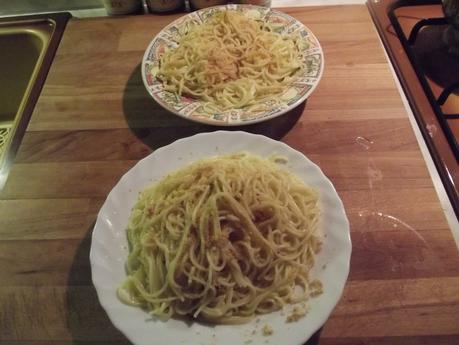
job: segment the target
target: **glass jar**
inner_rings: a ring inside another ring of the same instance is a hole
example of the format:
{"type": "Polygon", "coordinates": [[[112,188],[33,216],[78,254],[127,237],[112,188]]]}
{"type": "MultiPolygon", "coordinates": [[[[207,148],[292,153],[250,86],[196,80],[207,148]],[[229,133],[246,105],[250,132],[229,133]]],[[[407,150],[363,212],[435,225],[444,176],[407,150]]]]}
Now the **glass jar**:
{"type": "Polygon", "coordinates": [[[184,3],[183,0],[146,0],[147,5],[150,11],[154,13],[159,13],[170,12],[178,10],[183,8],[184,3]]]}
{"type": "Polygon", "coordinates": [[[238,3],[243,4],[250,4],[259,6],[270,7],[271,5],[271,0],[239,0],[238,3]]]}
{"type": "Polygon", "coordinates": [[[140,0],[104,0],[104,6],[106,9],[108,14],[111,15],[121,15],[134,13],[139,11],[142,5],[142,1],[140,0]]]}
{"type": "Polygon", "coordinates": [[[220,5],[224,5],[228,3],[228,1],[224,0],[190,0],[191,5],[193,9],[200,9],[208,7],[220,5]]]}

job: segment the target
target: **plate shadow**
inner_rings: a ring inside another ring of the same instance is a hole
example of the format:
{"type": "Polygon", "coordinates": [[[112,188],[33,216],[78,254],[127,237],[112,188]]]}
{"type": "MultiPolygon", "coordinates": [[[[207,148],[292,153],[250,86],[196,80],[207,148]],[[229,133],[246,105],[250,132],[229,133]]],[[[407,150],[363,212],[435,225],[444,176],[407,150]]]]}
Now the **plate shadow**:
{"type": "Polygon", "coordinates": [[[95,288],[92,283],[89,255],[91,243],[91,238],[94,222],[78,246],[69,273],[67,283],[66,304],[67,326],[72,336],[73,342],[76,345],[95,344],[95,339],[98,345],[130,345],[131,343],[124,335],[113,326],[106,313],[100,304],[95,288]]]}
{"type": "Polygon", "coordinates": [[[153,150],[165,145],[169,144],[178,139],[203,132],[210,132],[218,130],[237,131],[246,131],[251,133],[264,135],[276,140],[282,139],[293,127],[301,116],[306,106],[306,102],[304,102],[292,110],[285,114],[269,120],[251,125],[233,126],[214,126],[197,123],[180,117],[162,108],[148,93],[143,84],[141,77],[141,68],[139,63],[133,71],[126,84],[123,96],[123,109],[126,120],[130,128],[137,137],[146,145],[153,150]]]}

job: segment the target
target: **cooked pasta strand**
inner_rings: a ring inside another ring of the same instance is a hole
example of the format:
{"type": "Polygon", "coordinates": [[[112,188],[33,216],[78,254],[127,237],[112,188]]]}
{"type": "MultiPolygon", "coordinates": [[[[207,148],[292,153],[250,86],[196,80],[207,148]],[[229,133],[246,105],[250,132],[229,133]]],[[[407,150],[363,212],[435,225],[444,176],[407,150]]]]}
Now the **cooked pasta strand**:
{"type": "Polygon", "coordinates": [[[245,153],[203,159],[170,174],[141,193],[131,215],[127,231],[130,251],[126,267],[128,276],[118,291],[119,298],[126,303],[145,307],[153,314],[166,319],[174,315],[185,315],[217,323],[240,323],[248,321],[255,315],[277,310],[287,303],[307,300],[311,293],[309,272],[314,263],[314,255],[321,249],[317,231],[319,213],[317,192],[273,161],[245,153]]]}
{"type": "Polygon", "coordinates": [[[208,103],[222,111],[229,109],[246,107],[267,99],[271,99],[282,92],[287,84],[291,84],[300,69],[304,68],[301,62],[301,54],[296,43],[299,38],[294,35],[283,35],[271,30],[268,24],[248,18],[243,12],[228,10],[213,15],[202,24],[194,27],[179,40],[178,47],[167,51],[161,58],[160,68],[156,75],[162,82],[165,89],[179,96],[185,95],[196,98],[208,103]]]}

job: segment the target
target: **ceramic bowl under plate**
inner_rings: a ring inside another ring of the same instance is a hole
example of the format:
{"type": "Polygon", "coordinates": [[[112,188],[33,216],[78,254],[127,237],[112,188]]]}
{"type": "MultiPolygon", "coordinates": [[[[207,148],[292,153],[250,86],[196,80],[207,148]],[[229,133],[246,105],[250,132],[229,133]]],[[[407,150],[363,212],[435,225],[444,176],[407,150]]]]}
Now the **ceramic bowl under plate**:
{"type": "Polygon", "coordinates": [[[124,175],[109,194],[98,215],[91,241],[90,258],[93,282],[101,304],[116,327],[120,330],[136,345],[245,345],[302,345],[324,324],[341,296],[349,271],[351,248],[349,225],[342,202],[332,184],[322,172],[319,167],[302,154],[283,143],[261,136],[238,131],[218,131],[210,133],[205,133],[182,139],[155,151],[140,161],[124,175]],[[323,285],[323,293],[308,301],[309,311],[307,315],[295,322],[286,323],[286,319],[293,306],[287,306],[284,311],[278,311],[259,316],[247,324],[237,325],[211,325],[196,321],[188,321],[173,319],[163,322],[140,308],[123,304],[117,297],[116,290],[126,278],[125,264],[128,254],[128,246],[126,232],[129,216],[140,192],[152,183],[172,172],[196,160],[217,155],[234,153],[243,151],[265,157],[275,154],[286,158],[288,162],[285,167],[303,181],[318,191],[321,214],[319,222],[319,234],[323,238],[322,248],[315,258],[315,263],[310,275],[311,279],[319,279],[323,285]],[[275,333],[269,336],[264,336],[261,330],[266,325],[270,325],[275,333]]]}
{"type": "Polygon", "coordinates": [[[249,124],[264,121],[281,115],[301,104],[315,89],[321,78],[324,66],[324,59],[323,52],[318,40],[309,29],[296,19],[284,13],[269,8],[249,5],[239,5],[232,4],[207,8],[188,14],[176,20],[161,30],[151,42],[146,50],[142,62],[142,78],[145,86],[149,93],[162,107],[175,114],[194,121],[215,125],[226,126],[249,124]],[[248,17],[264,21],[275,25],[280,34],[299,34],[303,39],[305,44],[300,47],[301,52],[304,57],[303,62],[307,67],[291,85],[287,86],[282,94],[276,97],[276,101],[268,100],[253,105],[238,109],[230,109],[222,112],[206,113],[203,109],[201,101],[186,96],[178,97],[173,93],[164,90],[162,83],[155,75],[159,67],[159,61],[166,48],[175,48],[185,29],[191,24],[200,24],[208,17],[218,11],[235,10],[245,13],[248,17]]]}

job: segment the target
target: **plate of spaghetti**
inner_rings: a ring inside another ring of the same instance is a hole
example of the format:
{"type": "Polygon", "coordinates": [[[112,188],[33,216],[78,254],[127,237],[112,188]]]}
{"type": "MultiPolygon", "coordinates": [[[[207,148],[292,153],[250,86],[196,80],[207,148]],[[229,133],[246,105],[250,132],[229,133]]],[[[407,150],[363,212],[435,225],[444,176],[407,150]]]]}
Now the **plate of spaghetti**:
{"type": "Polygon", "coordinates": [[[115,326],[136,345],[185,344],[302,344],[324,324],[341,296],[348,275],[351,250],[349,226],[342,202],[332,184],[317,166],[301,153],[280,142],[258,135],[234,131],[216,131],[182,139],[159,149],[140,161],[124,175],[109,194],[98,215],[92,236],[90,255],[93,282],[101,304],[115,326]]]}
{"type": "Polygon", "coordinates": [[[215,125],[228,126],[254,123],[267,120],[283,114],[297,106],[310,96],[320,81],[324,66],[324,56],[318,40],[306,26],[294,18],[284,13],[266,7],[231,4],[207,8],[188,14],[174,21],[159,32],[146,49],[142,62],[142,78],[146,88],[155,101],[170,112],[194,121],[215,125]]]}

